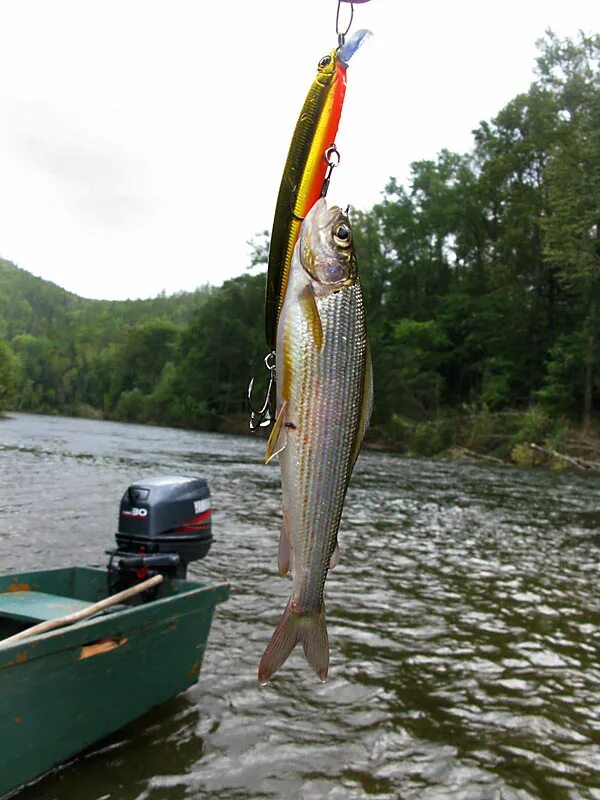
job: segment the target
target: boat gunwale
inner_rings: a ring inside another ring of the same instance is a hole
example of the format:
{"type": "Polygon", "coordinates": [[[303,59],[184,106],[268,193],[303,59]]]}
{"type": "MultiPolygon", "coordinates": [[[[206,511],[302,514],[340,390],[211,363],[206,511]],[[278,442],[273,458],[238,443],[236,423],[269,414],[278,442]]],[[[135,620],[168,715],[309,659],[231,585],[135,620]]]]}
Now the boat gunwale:
{"type": "MultiPolygon", "coordinates": [[[[106,636],[118,634],[123,635],[136,629],[158,623],[173,616],[169,607],[174,604],[187,606],[189,601],[204,595],[216,595],[215,606],[225,601],[229,594],[229,584],[224,582],[197,583],[189,580],[173,579],[170,583],[178,582],[180,591],[153,600],[142,605],[136,605],[107,612],[39,634],[31,636],[5,646],[0,640],[0,670],[12,667],[54,654],[63,650],[81,646],[106,636]],[[90,632],[98,634],[95,640],[89,636],[90,632]],[[47,648],[42,646],[48,642],[47,648]]],[[[189,610],[182,609],[176,614],[179,618],[198,611],[195,607],[189,610]]],[[[98,574],[106,572],[100,568],[76,567],[73,569],[83,569],[98,574]]],[[[54,570],[37,571],[46,574],[54,570]]],[[[36,575],[32,571],[26,575],[36,575]]],[[[57,571],[70,568],[58,568],[57,571]]]]}

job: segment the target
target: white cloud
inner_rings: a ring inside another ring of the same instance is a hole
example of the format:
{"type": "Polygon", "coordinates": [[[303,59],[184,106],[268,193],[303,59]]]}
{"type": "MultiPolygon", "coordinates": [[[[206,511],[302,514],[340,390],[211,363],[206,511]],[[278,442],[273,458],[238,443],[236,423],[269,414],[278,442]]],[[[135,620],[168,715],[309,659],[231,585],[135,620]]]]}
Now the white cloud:
{"type": "MultiPolygon", "coordinates": [[[[0,253],[25,268],[83,295],[120,298],[193,288],[208,281],[216,284],[243,272],[249,261],[248,239],[271,224],[281,172],[295,122],[319,58],[335,44],[335,0],[265,0],[198,3],[191,0],[105,0],[101,2],[22,0],[0,5],[0,120],[0,253]]],[[[410,161],[433,157],[442,147],[463,152],[471,147],[471,131],[532,81],[536,41],[550,25],[562,36],[600,29],[600,9],[586,0],[507,2],[495,7],[467,0],[451,3],[429,0],[410,6],[395,0],[373,0],[356,6],[353,28],[370,27],[375,36],[349,66],[346,102],[337,142],[343,161],[333,178],[329,200],[365,209],[377,201],[390,175],[405,181],[410,161]]]]}

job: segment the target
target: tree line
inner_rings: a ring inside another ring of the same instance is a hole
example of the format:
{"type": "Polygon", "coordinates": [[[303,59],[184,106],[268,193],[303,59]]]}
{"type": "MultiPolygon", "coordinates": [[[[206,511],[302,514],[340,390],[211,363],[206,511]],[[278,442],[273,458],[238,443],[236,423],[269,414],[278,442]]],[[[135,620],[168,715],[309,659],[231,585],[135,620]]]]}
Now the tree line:
{"type": "MultiPolygon", "coordinates": [[[[392,441],[450,444],[461,420],[509,417],[513,411],[543,427],[578,422],[588,431],[593,427],[600,389],[598,369],[600,297],[600,37],[581,34],[575,39],[560,39],[550,32],[538,44],[536,79],[529,88],[474,131],[474,146],[468,154],[442,150],[434,159],[413,162],[407,187],[391,178],[380,202],[368,211],[353,211],[352,220],[360,274],[364,286],[375,378],[374,436],[392,441]]],[[[246,274],[215,288],[206,287],[194,293],[126,303],[82,300],[42,281],[32,290],[32,277],[4,265],[0,279],[0,405],[43,411],[93,409],[107,417],[201,428],[221,428],[246,413],[245,398],[248,377],[264,372],[264,274],[246,274]]],[[[257,240],[251,266],[265,262],[265,244],[257,240]]]]}

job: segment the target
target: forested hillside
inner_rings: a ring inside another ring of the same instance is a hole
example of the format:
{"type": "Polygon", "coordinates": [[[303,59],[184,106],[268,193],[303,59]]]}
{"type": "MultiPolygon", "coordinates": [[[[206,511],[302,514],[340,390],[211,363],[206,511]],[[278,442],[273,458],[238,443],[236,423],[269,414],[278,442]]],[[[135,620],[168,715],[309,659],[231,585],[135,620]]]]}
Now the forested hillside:
{"type": "Polygon", "coordinates": [[[121,301],[90,300],[76,296],[49,282],[36,277],[5,260],[0,260],[0,385],[11,402],[0,400],[0,408],[15,405],[18,409],[51,412],[120,415],[118,404],[127,402],[127,391],[137,386],[141,390],[147,390],[161,370],[176,338],[190,323],[196,310],[200,308],[210,294],[209,288],[167,297],[162,295],[149,300],[121,301]]]}
{"type": "MultiPolygon", "coordinates": [[[[540,45],[535,84],[475,130],[471,153],[440,152],[434,159],[413,163],[407,187],[390,178],[381,203],[369,210],[352,213],[359,268],[365,289],[375,376],[375,408],[371,436],[419,452],[433,453],[458,444],[504,455],[531,438],[558,447],[575,424],[590,432],[594,427],[600,390],[598,371],[600,296],[600,37],[559,40],[550,33],[540,45]]],[[[3,406],[10,401],[19,408],[50,411],[94,410],[107,416],[196,427],[223,427],[243,413],[248,377],[262,374],[264,275],[244,275],[216,289],[128,303],[83,300],[0,261],[0,376],[5,373],[3,406]]]]}

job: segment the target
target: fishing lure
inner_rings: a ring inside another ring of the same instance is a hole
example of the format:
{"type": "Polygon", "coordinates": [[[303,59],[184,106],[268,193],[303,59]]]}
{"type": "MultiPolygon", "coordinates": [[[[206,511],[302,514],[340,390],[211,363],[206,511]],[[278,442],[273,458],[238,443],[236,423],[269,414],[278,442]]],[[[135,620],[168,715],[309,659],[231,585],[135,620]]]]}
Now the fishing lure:
{"type": "Polygon", "coordinates": [[[268,263],[265,306],[266,334],[267,345],[271,350],[275,350],[278,320],[284,300],[292,255],[302,222],[318,198],[326,193],[329,174],[340,158],[334,143],[340,120],[346,89],[346,70],[351,58],[371,32],[362,28],[346,40],[341,35],[339,46],[319,61],[317,73],[308,93],[297,122],[289,150],[279,190],[273,223],[268,263]]]}

